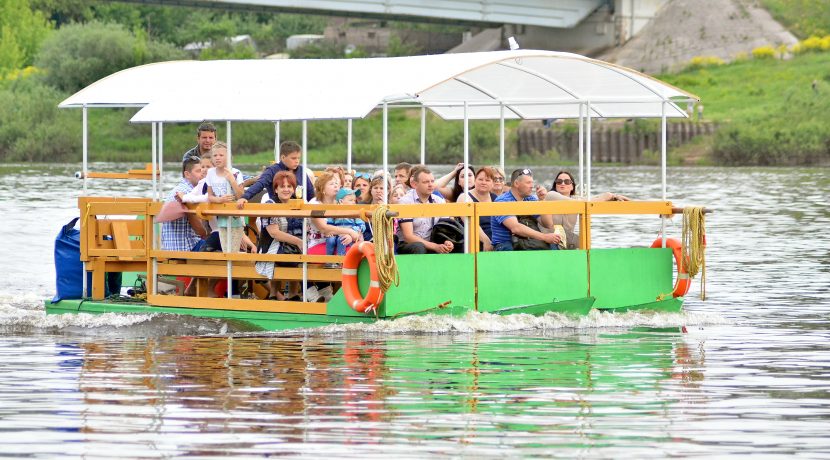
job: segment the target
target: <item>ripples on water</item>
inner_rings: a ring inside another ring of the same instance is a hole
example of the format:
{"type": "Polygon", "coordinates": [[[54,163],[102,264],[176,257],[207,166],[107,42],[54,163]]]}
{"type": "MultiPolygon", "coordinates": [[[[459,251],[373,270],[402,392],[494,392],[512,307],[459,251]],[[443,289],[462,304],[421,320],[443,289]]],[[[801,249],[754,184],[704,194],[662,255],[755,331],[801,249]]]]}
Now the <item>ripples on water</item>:
{"type": "MultiPolygon", "coordinates": [[[[80,183],[70,177],[76,167],[6,169],[0,179],[0,195],[9,210],[0,229],[0,254],[5,268],[0,291],[0,455],[42,457],[141,457],[291,454],[315,457],[532,456],[636,458],[678,456],[770,455],[830,456],[826,434],[830,372],[828,314],[830,307],[830,244],[828,240],[830,181],[826,169],[670,168],[669,197],[677,204],[704,204],[717,210],[708,216],[708,302],[696,299],[699,282],[695,280],[683,314],[594,314],[582,319],[557,315],[504,317],[473,313],[463,317],[417,317],[365,326],[352,325],[264,334],[239,333],[220,321],[161,315],[44,315],[41,301],[53,294],[52,240],[60,227],[77,214],[75,203],[80,183]]],[[[649,245],[661,227],[655,218],[602,217],[594,221],[595,246],[649,245]]],[[[595,187],[645,199],[660,198],[658,168],[597,168],[593,180],[595,187]]],[[[141,196],[146,185],[138,181],[116,184],[114,194],[141,196]]],[[[680,234],[680,218],[669,226],[669,234],[680,234]]],[[[93,194],[114,193],[98,185],[93,194]]]]}

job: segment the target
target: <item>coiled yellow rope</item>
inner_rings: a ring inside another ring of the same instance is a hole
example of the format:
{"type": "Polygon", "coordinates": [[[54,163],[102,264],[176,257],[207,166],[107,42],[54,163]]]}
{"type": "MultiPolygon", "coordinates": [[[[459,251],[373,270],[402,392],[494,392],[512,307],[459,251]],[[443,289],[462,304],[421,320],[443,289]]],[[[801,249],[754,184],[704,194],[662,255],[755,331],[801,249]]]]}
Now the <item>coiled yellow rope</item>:
{"type": "Polygon", "coordinates": [[[385,293],[392,284],[399,286],[399,275],[394,253],[394,249],[393,230],[394,226],[392,218],[386,216],[389,207],[385,205],[380,205],[373,211],[370,221],[372,228],[376,262],[380,287],[381,291],[385,293]]]}
{"type": "Polygon", "coordinates": [[[688,261],[687,273],[692,279],[700,272],[702,273],[701,280],[700,299],[705,301],[705,285],[706,281],[705,262],[705,249],[706,245],[705,236],[705,217],[703,207],[685,207],[683,211],[682,232],[682,261],[688,261]]]}

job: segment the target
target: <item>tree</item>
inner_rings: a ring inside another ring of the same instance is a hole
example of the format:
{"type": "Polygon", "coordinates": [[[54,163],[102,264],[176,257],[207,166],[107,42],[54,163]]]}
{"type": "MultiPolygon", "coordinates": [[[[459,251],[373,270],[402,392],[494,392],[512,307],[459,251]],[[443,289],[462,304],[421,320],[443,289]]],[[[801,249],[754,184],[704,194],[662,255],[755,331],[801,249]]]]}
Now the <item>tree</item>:
{"type": "Polygon", "coordinates": [[[36,63],[44,72],[47,83],[63,91],[74,92],[99,79],[123,69],[147,63],[183,58],[183,52],[168,44],[147,40],[143,36],[139,38],[119,25],[94,22],[83,25],[75,24],[66,26],[55,32],[44,42],[36,63]]]}
{"type": "Polygon", "coordinates": [[[51,26],[42,13],[38,11],[33,11],[30,7],[29,0],[0,0],[0,77],[11,70],[19,69],[31,65],[41,43],[50,32],[51,26]]]}

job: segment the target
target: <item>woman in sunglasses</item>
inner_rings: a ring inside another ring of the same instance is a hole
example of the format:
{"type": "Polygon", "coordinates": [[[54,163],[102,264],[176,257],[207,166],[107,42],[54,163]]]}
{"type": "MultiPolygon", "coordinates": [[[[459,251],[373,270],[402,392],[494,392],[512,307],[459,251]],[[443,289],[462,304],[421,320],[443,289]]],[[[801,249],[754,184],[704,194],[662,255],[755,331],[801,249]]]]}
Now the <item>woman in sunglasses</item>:
{"type": "Polygon", "coordinates": [[[370,186],[371,176],[367,173],[355,172],[352,184],[352,189],[357,191],[358,189],[360,192],[360,197],[364,200],[371,196],[369,192],[370,186]]]}
{"type": "MultiPolygon", "coordinates": [[[[544,199],[550,201],[577,199],[576,194],[576,188],[577,184],[572,174],[567,171],[561,171],[556,174],[554,181],[551,185],[551,191],[547,192],[544,199]]],[[[564,228],[566,235],[567,249],[577,249],[579,246],[579,240],[575,230],[578,219],[578,214],[561,214],[552,216],[554,225],[560,225],[564,228]]],[[[609,192],[607,192],[594,196],[590,201],[630,201],[627,197],[609,192]]]]}

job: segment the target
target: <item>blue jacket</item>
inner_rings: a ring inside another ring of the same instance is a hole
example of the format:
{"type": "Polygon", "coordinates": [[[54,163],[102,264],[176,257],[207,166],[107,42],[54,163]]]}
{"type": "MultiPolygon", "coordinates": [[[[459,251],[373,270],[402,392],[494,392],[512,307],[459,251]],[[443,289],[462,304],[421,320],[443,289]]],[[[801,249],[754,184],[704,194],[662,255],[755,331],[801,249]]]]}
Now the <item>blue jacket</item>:
{"type": "MultiPolygon", "coordinates": [[[[278,202],[273,186],[273,180],[278,171],[288,171],[288,169],[281,161],[265,169],[259,177],[256,183],[250,186],[244,193],[242,197],[249,201],[254,196],[258,194],[261,190],[265,189],[274,202],[278,202]]],[[[298,185],[304,184],[306,200],[311,200],[314,196],[314,188],[313,183],[304,170],[301,164],[294,172],[298,185]],[[301,180],[305,177],[305,181],[301,180]]]]}

